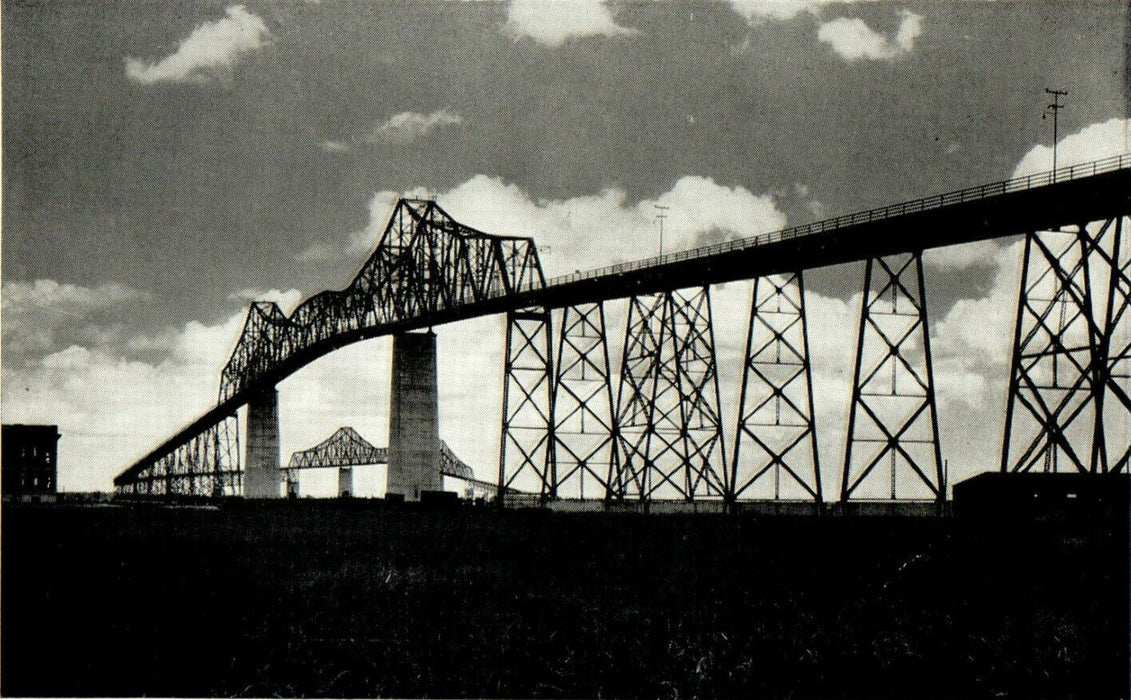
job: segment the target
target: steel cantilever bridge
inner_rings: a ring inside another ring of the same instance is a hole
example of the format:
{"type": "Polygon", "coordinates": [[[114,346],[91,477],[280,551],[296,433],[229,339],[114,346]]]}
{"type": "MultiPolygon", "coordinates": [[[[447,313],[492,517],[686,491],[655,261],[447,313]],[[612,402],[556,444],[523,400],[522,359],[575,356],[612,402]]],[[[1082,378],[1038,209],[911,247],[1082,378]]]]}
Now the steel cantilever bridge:
{"type": "Polygon", "coordinates": [[[120,493],[238,495],[247,489],[241,462],[239,410],[311,361],[353,342],[485,315],[506,314],[507,324],[497,489],[500,496],[518,489],[540,499],[583,498],[611,501],[823,499],[813,406],[815,398],[811,381],[803,278],[805,269],[866,260],[839,499],[945,500],[922,258],[925,249],[1015,235],[1025,236],[1000,471],[1127,472],[1129,455],[1131,336],[1129,257],[1131,212],[1131,154],[1041,174],[957,191],[717,245],[545,280],[533,238],[495,236],[459,224],[433,201],[400,200],[376,249],[346,290],[318,293],[287,316],[273,302],[252,303],[240,339],[221,375],[218,404],[120,473],[114,481],[120,493]],[[734,441],[725,445],[711,315],[710,284],[755,280],[734,441]],[[612,376],[604,302],[628,298],[619,377],[612,376]]]}

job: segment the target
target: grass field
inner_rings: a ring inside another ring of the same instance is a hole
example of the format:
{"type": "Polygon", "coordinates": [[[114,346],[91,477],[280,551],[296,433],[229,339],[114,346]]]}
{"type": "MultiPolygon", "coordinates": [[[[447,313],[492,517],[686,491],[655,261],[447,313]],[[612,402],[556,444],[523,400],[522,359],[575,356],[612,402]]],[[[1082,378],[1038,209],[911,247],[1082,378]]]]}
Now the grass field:
{"type": "Polygon", "coordinates": [[[955,519],[861,518],[760,518],[720,515],[653,515],[391,509],[332,503],[202,509],[147,507],[4,506],[2,516],[2,644],[0,690],[4,695],[651,697],[1126,697],[1128,685],[1128,541],[1125,521],[1113,525],[1018,522],[977,524],[955,519]]]}

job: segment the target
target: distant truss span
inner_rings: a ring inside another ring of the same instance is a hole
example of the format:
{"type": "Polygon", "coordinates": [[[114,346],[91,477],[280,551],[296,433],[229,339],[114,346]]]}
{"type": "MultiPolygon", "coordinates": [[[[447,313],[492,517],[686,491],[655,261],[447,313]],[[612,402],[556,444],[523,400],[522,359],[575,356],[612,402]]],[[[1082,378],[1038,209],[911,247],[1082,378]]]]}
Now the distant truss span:
{"type": "MultiPolygon", "coordinates": [[[[353,427],[345,426],[335,431],[333,435],[311,448],[293,453],[285,469],[289,470],[313,468],[325,468],[382,464],[388,464],[388,449],[375,446],[368,442],[353,427]]],[[[446,443],[441,440],[441,459],[440,472],[444,475],[474,481],[474,473],[471,467],[458,458],[446,443]]]]}

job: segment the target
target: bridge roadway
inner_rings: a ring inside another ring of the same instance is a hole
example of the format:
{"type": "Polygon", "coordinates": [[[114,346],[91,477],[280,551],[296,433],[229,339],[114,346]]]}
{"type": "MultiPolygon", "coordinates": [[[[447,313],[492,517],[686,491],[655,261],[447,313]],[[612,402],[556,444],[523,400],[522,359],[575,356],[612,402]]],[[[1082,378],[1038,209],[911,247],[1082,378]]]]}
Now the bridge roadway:
{"type": "MultiPolygon", "coordinates": [[[[1056,171],[984,185],[834,218],[781,231],[550,279],[544,287],[503,295],[398,321],[346,332],[308,346],[288,357],[261,380],[260,385],[272,386],[318,358],[354,342],[479,317],[540,306],[555,308],[689,287],[751,279],[765,275],[829,266],[889,255],[1023,234],[1123,215],[1131,215],[1131,153],[1056,171]]],[[[233,394],[151,451],[114,479],[115,486],[129,483],[133,475],[247,403],[258,386],[233,394]]]]}

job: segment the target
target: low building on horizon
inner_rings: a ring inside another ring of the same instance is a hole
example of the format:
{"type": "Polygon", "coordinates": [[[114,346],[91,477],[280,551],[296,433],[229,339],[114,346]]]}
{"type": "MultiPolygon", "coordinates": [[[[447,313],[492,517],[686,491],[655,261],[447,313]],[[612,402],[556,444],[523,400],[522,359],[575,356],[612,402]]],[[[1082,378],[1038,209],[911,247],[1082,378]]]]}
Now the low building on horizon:
{"type": "Polygon", "coordinates": [[[0,489],[4,498],[20,498],[24,497],[53,496],[57,493],[57,449],[60,436],[57,425],[3,424],[0,436],[0,489]]]}

